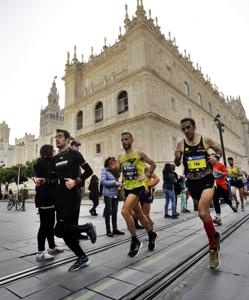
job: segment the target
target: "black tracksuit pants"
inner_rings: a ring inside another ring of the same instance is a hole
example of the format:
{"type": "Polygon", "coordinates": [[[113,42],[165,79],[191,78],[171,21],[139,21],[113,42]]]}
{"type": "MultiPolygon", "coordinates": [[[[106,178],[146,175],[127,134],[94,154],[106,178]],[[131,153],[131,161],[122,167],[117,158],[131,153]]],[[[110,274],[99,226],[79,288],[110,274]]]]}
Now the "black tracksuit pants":
{"type": "Polygon", "coordinates": [[[232,206],[232,203],[230,198],[229,197],[229,193],[228,189],[224,189],[222,186],[218,185],[215,188],[213,199],[214,206],[216,214],[220,214],[221,212],[220,204],[219,199],[222,198],[224,199],[224,202],[230,206],[232,206]]]}
{"type": "Polygon", "coordinates": [[[38,244],[38,251],[44,251],[45,249],[45,242],[47,238],[48,244],[50,249],[53,249],[56,245],[55,246],[54,235],[55,215],[55,209],[53,208],[44,209],[39,207],[40,225],[37,236],[38,244]]]}

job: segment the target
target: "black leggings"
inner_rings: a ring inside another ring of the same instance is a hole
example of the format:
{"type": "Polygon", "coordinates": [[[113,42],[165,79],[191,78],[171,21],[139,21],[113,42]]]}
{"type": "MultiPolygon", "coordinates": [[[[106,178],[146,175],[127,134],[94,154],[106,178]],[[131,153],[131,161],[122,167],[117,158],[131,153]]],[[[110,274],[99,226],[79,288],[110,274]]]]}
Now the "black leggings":
{"type": "Polygon", "coordinates": [[[222,198],[224,199],[224,202],[230,206],[232,206],[232,203],[230,198],[229,197],[229,193],[228,189],[225,189],[219,185],[218,184],[215,188],[213,199],[214,206],[216,214],[220,214],[221,212],[220,204],[219,199],[222,198]]]}
{"type": "Polygon", "coordinates": [[[45,242],[47,238],[48,244],[50,249],[53,249],[56,245],[55,246],[54,235],[55,216],[55,212],[54,208],[50,208],[46,209],[39,208],[40,224],[37,237],[38,243],[38,251],[44,251],[45,249],[45,242]]]}

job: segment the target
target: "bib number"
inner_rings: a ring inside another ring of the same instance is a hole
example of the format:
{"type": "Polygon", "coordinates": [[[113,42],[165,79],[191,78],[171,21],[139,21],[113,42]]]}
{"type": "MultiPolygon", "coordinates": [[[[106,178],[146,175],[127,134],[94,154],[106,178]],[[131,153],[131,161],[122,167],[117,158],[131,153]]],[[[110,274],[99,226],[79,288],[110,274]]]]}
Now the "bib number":
{"type": "Polygon", "coordinates": [[[133,180],[138,178],[138,174],[136,166],[124,166],[123,171],[123,173],[125,180],[133,180]]]}
{"type": "Polygon", "coordinates": [[[205,168],[207,167],[206,160],[205,156],[195,156],[193,157],[188,157],[187,164],[189,169],[192,170],[205,168]]]}

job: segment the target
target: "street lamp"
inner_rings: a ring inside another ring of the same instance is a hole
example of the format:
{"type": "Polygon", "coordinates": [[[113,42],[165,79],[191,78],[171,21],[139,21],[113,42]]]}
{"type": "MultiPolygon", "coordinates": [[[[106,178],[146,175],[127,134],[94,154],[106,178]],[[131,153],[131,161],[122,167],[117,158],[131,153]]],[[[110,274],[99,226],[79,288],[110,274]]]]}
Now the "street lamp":
{"type": "Polygon", "coordinates": [[[227,166],[225,152],[224,144],[223,139],[223,134],[225,125],[222,123],[220,119],[221,117],[219,113],[220,112],[218,112],[214,120],[214,122],[219,131],[221,146],[223,155],[223,159],[225,166],[227,166]]]}

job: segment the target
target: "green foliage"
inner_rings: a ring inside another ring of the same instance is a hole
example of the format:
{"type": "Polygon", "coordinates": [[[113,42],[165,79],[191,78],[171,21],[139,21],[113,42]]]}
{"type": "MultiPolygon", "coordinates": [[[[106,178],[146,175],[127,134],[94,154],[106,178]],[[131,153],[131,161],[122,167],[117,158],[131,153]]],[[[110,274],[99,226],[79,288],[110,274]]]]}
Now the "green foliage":
{"type": "Polygon", "coordinates": [[[26,165],[17,165],[10,167],[5,168],[0,168],[0,184],[3,183],[10,183],[15,182],[17,185],[18,181],[18,172],[20,167],[20,177],[19,182],[20,184],[28,180],[28,178],[31,178],[35,176],[34,169],[34,165],[36,162],[36,160],[32,160],[34,161],[28,161],[24,164],[26,165]]]}

